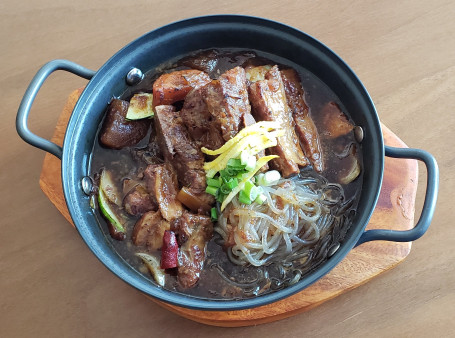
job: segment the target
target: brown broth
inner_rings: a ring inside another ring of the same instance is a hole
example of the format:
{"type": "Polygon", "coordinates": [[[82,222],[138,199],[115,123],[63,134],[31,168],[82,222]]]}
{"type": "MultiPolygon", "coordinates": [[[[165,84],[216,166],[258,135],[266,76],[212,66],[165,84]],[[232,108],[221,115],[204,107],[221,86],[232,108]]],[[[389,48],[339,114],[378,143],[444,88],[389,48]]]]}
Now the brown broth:
{"type": "MultiPolygon", "coordinates": [[[[235,266],[229,261],[225,252],[219,242],[219,237],[216,233],[208,245],[205,266],[199,281],[195,287],[184,290],[180,289],[175,276],[171,274],[167,275],[166,288],[170,290],[200,297],[216,299],[232,299],[248,297],[267,293],[286,286],[285,280],[290,276],[282,276],[282,267],[273,264],[265,268],[245,267],[235,266]],[[231,279],[228,283],[221,275],[231,279]]],[[[290,66],[300,74],[303,87],[305,91],[305,100],[310,109],[310,113],[319,131],[323,127],[320,112],[324,104],[333,101],[339,105],[343,112],[347,113],[339,99],[329,88],[310,72],[286,60],[258,52],[220,49],[217,55],[212,51],[206,51],[202,53],[211,54],[216,61],[203,66],[212,67],[207,71],[212,78],[216,78],[225,71],[248,61],[263,63],[265,59],[274,64],[290,66]]],[[[122,181],[127,178],[136,179],[148,164],[161,162],[154,149],[155,144],[148,145],[150,134],[134,147],[118,150],[106,149],[95,141],[91,162],[91,176],[97,180],[97,175],[104,168],[112,172],[120,190],[122,181]]],[[[347,160],[333,155],[343,153],[351,143],[356,150],[356,156],[362,164],[360,146],[354,138],[354,132],[333,141],[321,135],[321,140],[326,168],[322,175],[330,182],[337,182],[338,177],[349,164],[347,160]]],[[[332,244],[342,242],[356,207],[362,180],[360,176],[354,182],[344,185],[345,201],[351,200],[352,204],[346,212],[345,223],[340,226],[336,234],[319,243],[312,254],[314,263],[303,270],[303,275],[309,273],[319,264],[326,259],[327,252],[332,244]]],[[[122,241],[115,240],[110,237],[107,224],[103,217],[95,210],[100,226],[115,249],[126,261],[150,279],[151,283],[155,283],[140,259],[133,255],[137,252],[146,252],[147,248],[134,246],[131,241],[131,234],[137,218],[128,215],[126,240],[122,241]]],[[[169,62],[147,73],[143,81],[136,86],[128,88],[121,98],[127,100],[136,92],[152,92],[152,85],[156,78],[164,72],[186,68],[191,62],[191,56],[173,62],[169,62]]],[[[161,254],[156,251],[158,260],[161,254]]]]}

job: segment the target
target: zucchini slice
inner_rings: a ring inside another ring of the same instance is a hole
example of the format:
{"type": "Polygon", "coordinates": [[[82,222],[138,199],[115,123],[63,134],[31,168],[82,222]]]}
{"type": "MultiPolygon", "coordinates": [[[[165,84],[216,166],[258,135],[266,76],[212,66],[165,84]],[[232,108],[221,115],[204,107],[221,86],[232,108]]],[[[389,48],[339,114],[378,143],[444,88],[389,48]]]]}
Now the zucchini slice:
{"type": "Polygon", "coordinates": [[[134,95],[131,99],[126,115],[126,119],[131,120],[137,120],[152,117],[154,116],[153,105],[153,94],[147,93],[140,93],[134,95]]]}
{"type": "Polygon", "coordinates": [[[101,172],[100,183],[98,197],[98,203],[102,214],[107,220],[110,224],[114,231],[114,234],[111,232],[114,238],[123,239],[126,233],[126,230],[124,226],[124,222],[123,218],[118,215],[113,209],[114,205],[121,206],[120,194],[113,180],[110,172],[105,169],[101,172]]]}
{"type": "Polygon", "coordinates": [[[121,206],[121,203],[120,194],[112,178],[111,174],[108,170],[104,169],[101,174],[100,181],[100,185],[99,190],[103,192],[108,201],[117,205],[117,206],[121,206]]]}
{"type": "Polygon", "coordinates": [[[125,228],[122,221],[120,219],[114,212],[112,209],[108,199],[106,197],[102,189],[100,188],[98,195],[98,201],[101,213],[105,217],[115,230],[117,232],[123,234],[127,233],[126,232],[125,228]]]}

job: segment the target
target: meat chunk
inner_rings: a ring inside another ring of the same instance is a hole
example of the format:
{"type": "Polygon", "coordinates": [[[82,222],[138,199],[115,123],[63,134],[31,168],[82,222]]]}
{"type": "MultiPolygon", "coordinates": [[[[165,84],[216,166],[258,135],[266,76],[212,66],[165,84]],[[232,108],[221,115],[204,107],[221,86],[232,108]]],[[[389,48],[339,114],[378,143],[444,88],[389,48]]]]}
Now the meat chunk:
{"type": "Polygon", "coordinates": [[[188,56],[180,60],[181,64],[185,66],[189,67],[193,69],[197,69],[209,73],[213,72],[218,63],[219,51],[217,50],[205,50],[193,55],[188,56]]]}
{"type": "Polygon", "coordinates": [[[153,100],[154,106],[165,105],[169,105],[178,101],[184,100],[187,94],[193,89],[203,86],[211,81],[210,77],[205,73],[201,71],[193,69],[188,70],[181,70],[161,75],[153,84],[153,100]]]}
{"type": "Polygon", "coordinates": [[[163,219],[162,214],[158,211],[149,211],[142,216],[136,223],[133,230],[132,237],[133,244],[137,246],[146,246],[150,250],[157,250],[161,248],[163,243],[163,237],[165,231],[170,229],[170,223],[163,219]]]}
{"type": "MultiPolygon", "coordinates": [[[[185,211],[182,216],[175,220],[172,224],[173,230],[177,233],[179,237],[178,241],[180,246],[186,243],[193,233],[200,225],[204,227],[213,227],[213,224],[209,216],[200,215],[196,215],[185,211]]],[[[209,238],[211,238],[211,234],[209,238]]]]}
{"type": "Polygon", "coordinates": [[[193,90],[186,96],[184,104],[180,114],[184,123],[186,126],[191,137],[196,143],[199,149],[203,146],[212,150],[220,148],[225,142],[222,135],[221,127],[211,114],[208,109],[205,99],[206,87],[204,87],[193,90]]]}
{"type": "Polygon", "coordinates": [[[150,125],[150,120],[146,119],[134,121],[130,121],[126,120],[126,115],[128,110],[129,104],[127,101],[117,99],[113,99],[110,104],[100,132],[100,143],[108,148],[119,149],[129,146],[135,145],[146,136],[150,125]]]}
{"type": "Polygon", "coordinates": [[[175,222],[174,227],[178,230],[180,249],[179,256],[178,279],[181,286],[185,288],[189,288],[195,285],[199,278],[204,265],[206,246],[213,234],[213,224],[208,216],[194,215],[186,212],[175,222]]]}
{"type": "Polygon", "coordinates": [[[248,114],[244,114],[242,117],[241,124],[241,129],[242,129],[248,126],[252,125],[257,122],[256,121],[253,116],[249,113],[248,114]]]}
{"type": "Polygon", "coordinates": [[[272,65],[264,65],[262,66],[249,66],[245,67],[246,75],[247,80],[251,82],[255,82],[263,80],[265,80],[265,76],[268,71],[272,68],[272,65]]]}
{"type": "Polygon", "coordinates": [[[295,124],[295,129],[300,141],[303,150],[306,156],[310,161],[316,172],[323,172],[324,168],[322,152],[317,129],[312,119],[309,114],[309,109],[304,100],[304,92],[297,72],[293,69],[287,69],[281,71],[287,101],[292,113],[295,124]]]}
{"type": "Polygon", "coordinates": [[[330,138],[336,138],[348,134],[352,129],[353,131],[354,126],[349,120],[347,116],[343,113],[338,105],[334,102],[328,102],[322,109],[321,113],[322,117],[323,133],[326,136],[330,138]]]}
{"type": "Polygon", "coordinates": [[[212,150],[220,147],[227,141],[236,135],[240,129],[243,115],[250,114],[251,108],[249,104],[245,73],[244,69],[240,67],[235,67],[221,75],[218,80],[214,80],[205,86],[191,92],[187,96],[181,114],[183,120],[188,129],[190,135],[196,142],[199,147],[203,146],[212,150]]]}
{"type": "Polygon", "coordinates": [[[125,209],[129,214],[134,216],[143,214],[148,211],[156,211],[159,209],[157,204],[147,191],[144,186],[138,184],[128,192],[125,196],[123,200],[123,205],[125,209]]]}
{"type": "Polygon", "coordinates": [[[304,167],[310,163],[305,157],[301,148],[294,129],[294,124],[286,98],[282,78],[277,66],[273,66],[265,75],[265,80],[258,81],[251,84],[249,88],[250,99],[253,109],[253,115],[256,120],[265,121],[274,121],[279,122],[281,126],[285,131],[285,135],[278,138],[278,145],[268,149],[267,152],[276,155],[280,157],[271,161],[271,166],[281,172],[284,177],[288,177],[299,172],[299,166],[304,167]]]}
{"type": "Polygon", "coordinates": [[[206,235],[201,227],[180,249],[179,256],[178,279],[180,285],[185,288],[190,288],[194,286],[200,278],[200,274],[203,268],[205,258],[206,242],[204,238],[206,235]]]}
{"type": "Polygon", "coordinates": [[[201,193],[205,191],[206,186],[205,171],[203,170],[204,158],[202,153],[190,137],[181,117],[174,110],[173,106],[156,106],[156,122],[157,140],[160,147],[164,154],[165,160],[172,164],[176,170],[179,182],[184,186],[190,187],[194,193],[201,193]]]}
{"type": "Polygon", "coordinates": [[[179,63],[190,68],[204,71],[212,77],[216,77],[221,73],[230,68],[233,63],[242,64],[251,59],[257,57],[255,53],[250,51],[234,52],[224,51],[214,49],[210,50],[205,50],[195,54],[185,57],[179,61],[179,63]]]}
{"type": "Polygon", "coordinates": [[[172,166],[168,164],[150,164],[144,172],[144,178],[146,182],[148,192],[150,193],[159,207],[162,217],[169,222],[181,216],[183,209],[182,205],[177,199],[178,186],[175,172],[172,166]]]}
{"type": "Polygon", "coordinates": [[[248,93],[246,83],[246,76],[243,67],[235,67],[222,74],[217,81],[216,79],[206,86],[206,93],[205,100],[209,111],[216,120],[221,128],[222,135],[225,141],[229,140],[237,134],[240,128],[241,119],[244,114],[250,114],[251,108],[248,99],[248,93]]]}
{"type": "Polygon", "coordinates": [[[190,189],[186,187],[182,187],[177,196],[177,197],[181,203],[191,210],[200,214],[209,214],[211,209],[211,205],[215,202],[214,196],[206,193],[197,195],[193,193],[190,189]]]}

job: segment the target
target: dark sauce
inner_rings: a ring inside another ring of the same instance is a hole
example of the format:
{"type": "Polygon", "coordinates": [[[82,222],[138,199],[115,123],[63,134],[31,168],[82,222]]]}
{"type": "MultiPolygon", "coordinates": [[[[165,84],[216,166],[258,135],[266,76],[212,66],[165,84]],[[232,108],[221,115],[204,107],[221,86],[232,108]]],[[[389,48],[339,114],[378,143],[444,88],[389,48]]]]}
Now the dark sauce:
{"type": "MultiPolygon", "coordinates": [[[[145,77],[138,85],[128,88],[120,98],[128,101],[137,92],[152,92],[153,83],[162,73],[189,68],[202,70],[208,73],[211,78],[216,78],[224,72],[239,65],[247,65],[276,64],[294,68],[299,73],[305,93],[305,100],[310,109],[310,114],[319,131],[323,130],[323,124],[320,112],[325,104],[332,101],[338,104],[342,111],[349,117],[348,113],[334,92],[309,71],[287,60],[260,52],[230,49],[225,49],[203,51],[177,60],[172,60],[148,72],[145,77]]],[[[230,262],[220,243],[220,238],[216,233],[207,246],[207,254],[204,269],[195,287],[183,290],[179,287],[175,275],[168,273],[165,287],[170,290],[200,297],[215,299],[238,299],[272,292],[286,286],[290,276],[283,275],[282,267],[274,263],[264,268],[246,267],[236,266],[230,262]]],[[[159,163],[163,161],[153,140],[153,120],[151,130],[147,136],[136,146],[119,150],[106,149],[96,142],[93,149],[90,175],[96,179],[103,168],[110,170],[118,183],[118,187],[122,192],[122,182],[127,179],[138,179],[148,164],[159,163]]],[[[323,151],[326,170],[321,174],[330,182],[338,182],[341,175],[348,171],[353,155],[362,163],[360,147],[354,137],[354,132],[350,133],[334,140],[326,137],[320,132],[320,139],[323,151]]],[[[362,175],[348,185],[343,185],[346,217],[344,223],[336,225],[332,234],[318,244],[311,253],[311,266],[303,266],[303,276],[310,273],[322,262],[327,259],[327,252],[332,245],[342,242],[354,214],[360,192],[362,179],[362,175]]],[[[110,237],[107,223],[95,209],[100,226],[113,247],[121,257],[155,283],[147,269],[135,253],[148,251],[143,247],[137,247],[131,243],[131,234],[135,223],[140,217],[127,216],[127,233],[125,241],[116,241],[110,237]]],[[[303,174],[315,174],[311,168],[305,168],[303,174]]]]}

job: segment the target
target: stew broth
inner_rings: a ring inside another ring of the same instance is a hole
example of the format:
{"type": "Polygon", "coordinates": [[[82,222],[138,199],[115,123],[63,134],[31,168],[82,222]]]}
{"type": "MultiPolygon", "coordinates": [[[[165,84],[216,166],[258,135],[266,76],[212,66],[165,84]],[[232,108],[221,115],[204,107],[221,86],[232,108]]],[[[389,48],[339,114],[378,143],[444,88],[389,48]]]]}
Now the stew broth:
{"type": "MultiPolygon", "coordinates": [[[[320,133],[320,140],[326,168],[321,175],[329,182],[337,183],[342,175],[348,171],[351,164],[348,155],[353,154],[362,164],[361,145],[356,141],[353,131],[339,138],[333,139],[324,136],[324,121],[321,112],[328,102],[335,102],[343,112],[347,113],[335,93],[310,72],[286,60],[259,52],[221,49],[215,51],[202,51],[207,55],[211,55],[211,61],[198,65],[207,71],[211,78],[216,78],[228,69],[250,62],[264,63],[264,59],[273,64],[283,65],[294,68],[299,74],[305,93],[305,100],[310,109],[310,115],[320,133]]],[[[187,289],[180,288],[174,275],[167,274],[165,289],[199,297],[214,299],[236,299],[255,296],[271,292],[287,286],[295,274],[294,270],[274,262],[266,267],[240,266],[234,265],[228,258],[226,252],[220,242],[220,237],[216,232],[208,244],[205,264],[199,280],[195,287],[187,289]]],[[[137,146],[115,150],[104,148],[97,140],[94,145],[91,160],[90,174],[95,182],[99,182],[99,173],[104,168],[109,169],[121,190],[124,179],[134,179],[150,164],[163,162],[157,155],[157,145],[153,142],[149,143],[151,132],[147,135],[137,146]]],[[[302,268],[302,276],[311,272],[322,262],[327,259],[329,249],[342,242],[354,215],[360,193],[362,178],[358,177],[354,182],[343,185],[344,193],[345,212],[341,223],[337,225],[332,233],[318,243],[312,250],[312,263],[302,268]]],[[[100,226],[106,234],[106,238],[121,257],[155,283],[141,259],[135,256],[135,252],[144,252],[145,248],[134,246],[130,239],[134,225],[139,217],[129,216],[126,224],[127,232],[125,241],[118,241],[110,237],[107,222],[100,214],[99,210],[95,210],[100,226]]],[[[164,72],[188,68],[197,63],[198,53],[163,65],[148,72],[139,84],[128,88],[120,99],[128,100],[134,93],[152,91],[153,82],[164,72]]],[[[303,176],[320,176],[308,167],[301,170],[303,176]]]]}

